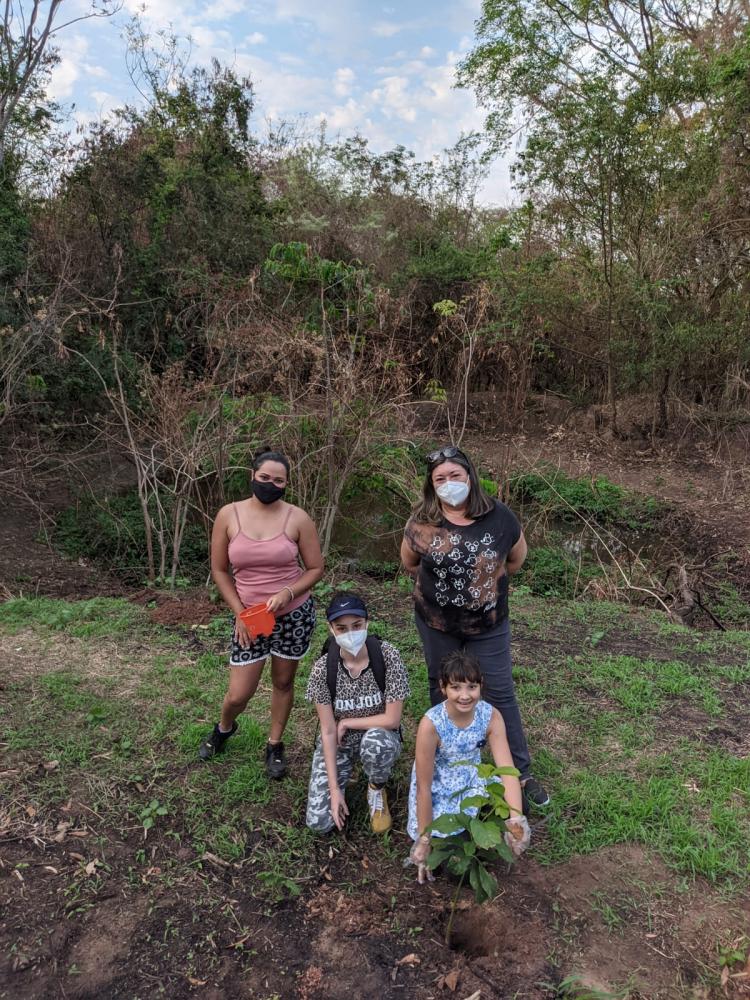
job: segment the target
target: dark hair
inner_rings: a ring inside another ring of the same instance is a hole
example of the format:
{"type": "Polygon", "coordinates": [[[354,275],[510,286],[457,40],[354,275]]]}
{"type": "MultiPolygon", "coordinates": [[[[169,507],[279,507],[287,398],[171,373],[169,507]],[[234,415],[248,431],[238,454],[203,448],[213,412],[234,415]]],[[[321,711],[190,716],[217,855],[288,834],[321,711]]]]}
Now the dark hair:
{"type": "Polygon", "coordinates": [[[432,480],[432,472],[439,465],[446,461],[455,463],[468,471],[470,490],[465,516],[475,520],[491,511],[494,506],[494,501],[482,487],[474,463],[461,451],[449,458],[441,458],[429,464],[422,492],[422,498],[413,509],[412,517],[415,522],[439,525],[443,520],[443,511],[432,480]]]}
{"type": "Polygon", "coordinates": [[[458,650],[449,654],[441,661],[439,669],[439,684],[442,689],[450,683],[457,683],[461,682],[483,684],[483,676],[480,664],[476,657],[463,651],[458,650]]]}
{"type": "Polygon", "coordinates": [[[261,465],[268,461],[278,462],[284,466],[288,477],[290,473],[290,464],[288,458],[282,453],[273,449],[271,446],[263,446],[254,456],[252,462],[252,469],[255,473],[260,469],[261,465]]]}

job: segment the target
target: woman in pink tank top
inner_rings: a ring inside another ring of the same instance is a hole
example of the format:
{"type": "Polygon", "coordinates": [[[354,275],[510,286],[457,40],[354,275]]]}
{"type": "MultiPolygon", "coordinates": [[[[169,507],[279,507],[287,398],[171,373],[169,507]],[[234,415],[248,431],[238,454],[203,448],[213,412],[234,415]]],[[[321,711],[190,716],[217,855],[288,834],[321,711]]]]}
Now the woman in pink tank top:
{"type": "Polygon", "coordinates": [[[310,589],[323,575],[323,561],[316,526],[303,510],[283,500],[289,473],[289,462],[283,454],[265,448],[254,459],[250,498],[221,508],[214,523],[211,546],[211,574],[224,600],[235,615],[228,687],[219,722],[199,750],[200,759],[208,760],[223,749],[227,739],[238,729],[236,720],[256,691],[266,659],[271,656],[271,725],[265,753],[266,768],[270,778],[282,778],[287,770],[282,736],[293,705],[295,676],[298,664],[308,649],[315,622],[315,611],[310,589]],[[261,603],[277,617],[272,635],[251,639],[239,615],[244,608],[261,603]]]}

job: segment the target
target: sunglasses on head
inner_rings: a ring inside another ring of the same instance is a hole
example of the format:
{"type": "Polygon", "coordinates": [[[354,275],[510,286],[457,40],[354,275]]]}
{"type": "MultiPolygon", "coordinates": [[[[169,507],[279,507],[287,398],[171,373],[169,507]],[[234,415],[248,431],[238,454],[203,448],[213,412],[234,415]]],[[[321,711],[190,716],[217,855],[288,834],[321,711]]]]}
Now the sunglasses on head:
{"type": "Polygon", "coordinates": [[[459,448],[454,446],[451,446],[435,451],[427,455],[427,461],[428,465],[434,465],[453,458],[458,457],[466,461],[466,458],[459,448]]]}

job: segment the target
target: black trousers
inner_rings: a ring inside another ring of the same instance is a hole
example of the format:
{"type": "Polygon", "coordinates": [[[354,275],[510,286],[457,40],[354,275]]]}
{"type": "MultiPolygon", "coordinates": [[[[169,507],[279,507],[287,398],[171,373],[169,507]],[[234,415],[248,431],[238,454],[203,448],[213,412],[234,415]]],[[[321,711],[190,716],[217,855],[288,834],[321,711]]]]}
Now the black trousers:
{"type": "Polygon", "coordinates": [[[475,657],[480,663],[483,675],[483,686],[482,697],[497,709],[503,717],[513,761],[523,780],[530,776],[531,762],[513,682],[510,648],[510,627],[507,619],[495,628],[475,636],[467,636],[445,632],[429,627],[417,612],[415,616],[416,625],[422,641],[428,672],[431,704],[436,705],[444,699],[438,684],[439,666],[445,655],[455,651],[465,651],[475,657]]]}

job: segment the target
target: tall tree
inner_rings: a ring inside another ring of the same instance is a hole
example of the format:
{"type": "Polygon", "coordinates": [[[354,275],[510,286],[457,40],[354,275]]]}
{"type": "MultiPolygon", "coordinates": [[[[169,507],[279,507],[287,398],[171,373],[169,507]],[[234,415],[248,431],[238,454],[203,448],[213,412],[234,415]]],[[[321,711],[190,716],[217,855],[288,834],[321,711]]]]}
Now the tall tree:
{"type": "Polygon", "coordinates": [[[76,23],[96,17],[110,17],[121,5],[119,0],[94,0],[88,10],[67,20],[60,17],[63,0],[4,0],[2,7],[2,21],[0,25],[0,166],[2,166],[7,150],[9,136],[15,117],[21,112],[28,97],[38,90],[39,77],[45,75],[58,59],[53,40],[59,32],[76,23]]]}

